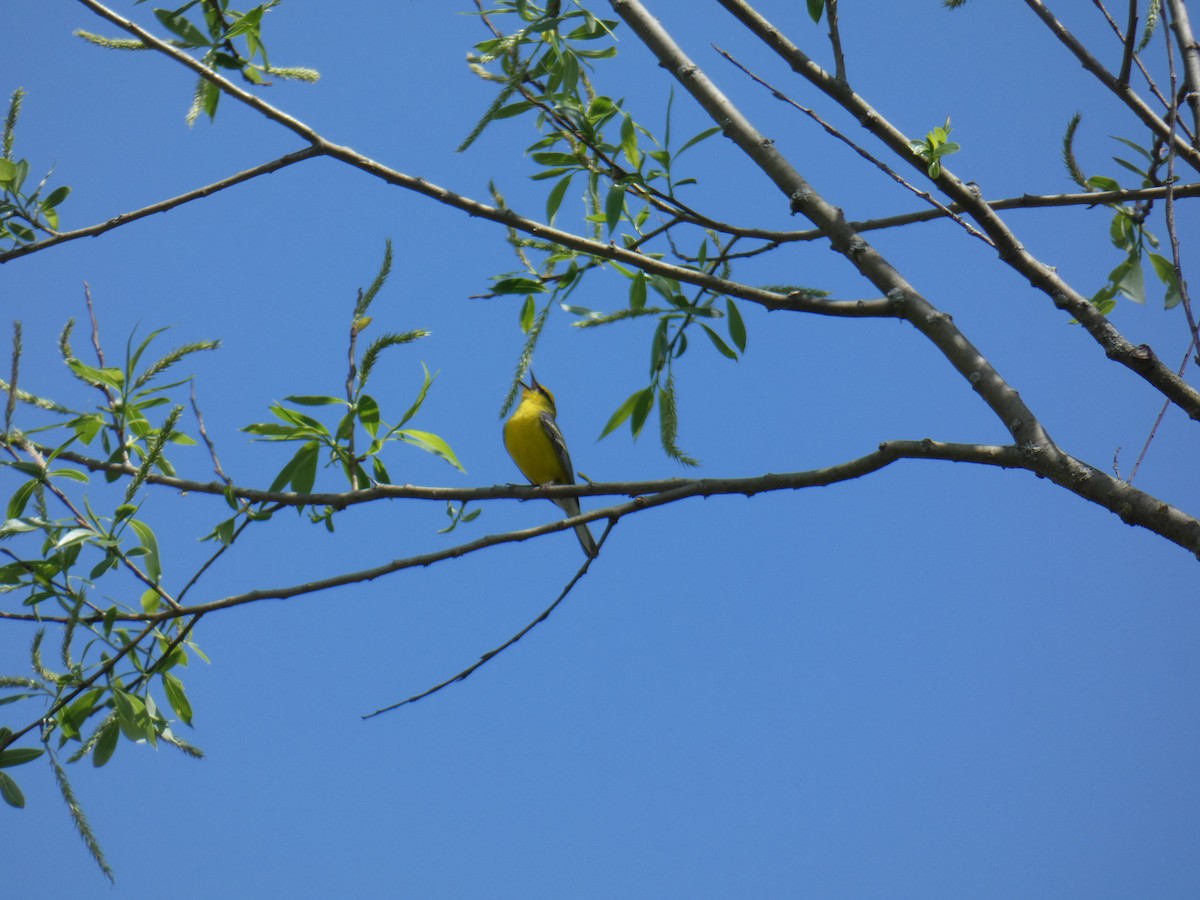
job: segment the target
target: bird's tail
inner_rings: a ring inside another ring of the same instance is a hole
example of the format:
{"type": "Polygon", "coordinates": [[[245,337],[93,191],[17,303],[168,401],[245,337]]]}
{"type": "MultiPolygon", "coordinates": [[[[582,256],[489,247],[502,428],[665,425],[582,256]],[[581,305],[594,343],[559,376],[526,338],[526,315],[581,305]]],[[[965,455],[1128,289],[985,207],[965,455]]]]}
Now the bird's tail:
{"type": "MultiPolygon", "coordinates": [[[[596,557],[598,553],[598,547],[586,522],[573,526],[578,539],[586,555],[590,558],[596,557]]],[[[580,515],[581,510],[577,499],[572,497],[553,501],[571,517],[580,515]]]]}
{"type": "Polygon", "coordinates": [[[574,530],[585,553],[588,557],[593,558],[597,556],[598,552],[598,548],[586,522],[575,526],[574,530]]]}

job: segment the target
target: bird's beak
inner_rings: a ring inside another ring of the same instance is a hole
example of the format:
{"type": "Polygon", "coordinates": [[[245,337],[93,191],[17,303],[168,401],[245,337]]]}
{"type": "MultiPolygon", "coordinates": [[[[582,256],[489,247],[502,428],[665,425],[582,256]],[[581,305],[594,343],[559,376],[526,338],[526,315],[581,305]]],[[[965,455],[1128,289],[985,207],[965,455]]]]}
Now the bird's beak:
{"type": "Polygon", "coordinates": [[[530,390],[537,391],[540,387],[532,370],[529,371],[530,381],[530,390]]]}

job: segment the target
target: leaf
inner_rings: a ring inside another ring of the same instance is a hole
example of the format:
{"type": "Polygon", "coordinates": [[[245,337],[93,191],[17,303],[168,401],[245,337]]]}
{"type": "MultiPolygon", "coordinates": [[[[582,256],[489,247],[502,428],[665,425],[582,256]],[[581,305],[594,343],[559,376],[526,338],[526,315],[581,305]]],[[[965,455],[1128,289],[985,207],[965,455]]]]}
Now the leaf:
{"type": "Polygon", "coordinates": [[[25,807],[25,799],[17,783],[6,773],[0,771],[0,796],[8,805],[20,809],[25,807]]]}
{"type": "Polygon", "coordinates": [[[60,715],[60,719],[70,726],[76,733],[93,710],[97,702],[104,693],[101,688],[95,688],[85,692],[76,698],[60,715]]]}
{"type": "Polygon", "coordinates": [[[131,741],[149,740],[153,743],[156,737],[146,701],[141,697],[113,687],[113,695],[118,724],[122,733],[131,741]]]}
{"type": "Polygon", "coordinates": [[[528,334],[534,323],[536,311],[536,307],[532,295],[527,295],[522,305],[520,317],[520,328],[523,333],[528,334]]]}
{"type": "Polygon", "coordinates": [[[67,532],[55,542],[53,549],[60,550],[86,541],[95,536],[95,533],[89,528],[76,528],[67,532]]]}
{"type": "Polygon", "coordinates": [[[622,122],[620,131],[622,152],[634,169],[640,168],[642,156],[638,146],[637,129],[632,117],[627,114],[623,114],[622,122]]]}
{"type": "Polygon", "coordinates": [[[404,441],[427,451],[441,458],[461,471],[466,471],[459,461],[447,442],[437,435],[429,432],[406,429],[397,433],[404,441]]]}
{"type": "Polygon", "coordinates": [[[708,336],[715,347],[724,356],[733,360],[737,360],[737,353],[728,346],[713,329],[703,323],[699,323],[701,327],[708,336]]]}
{"type": "Polygon", "coordinates": [[[642,270],[638,270],[631,281],[629,306],[631,310],[639,311],[645,308],[647,297],[647,287],[645,274],[642,270]]]}
{"type": "Polygon", "coordinates": [[[605,220],[608,232],[611,235],[619,221],[624,207],[625,186],[620,184],[614,184],[608,191],[605,202],[605,220]]]}
{"type": "Polygon", "coordinates": [[[316,406],[345,404],[346,400],[334,397],[310,395],[290,395],[284,398],[287,401],[306,406],[316,406]]]}
{"type": "Polygon", "coordinates": [[[602,439],[617,428],[630,417],[638,400],[644,393],[644,389],[635,392],[626,399],[611,416],[597,439],[602,439]]]}
{"type": "Polygon", "coordinates": [[[677,159],[684,151],[721,131],[720,126],[715,126],[704,130],[695,135],[684,143],[674,154],[677,159]]]}
{"type": "Polygon", "coordinates": [[[210,41],[193,25],[182,15],[176,11],[161,9],[153,9],[154,14],[162,25],[174,34],[188,47],[196,48],[211,45],[210,41]]]}
{"type": "Polygon", "coordinates": [[[1154,272],[1167,289],[1164,304],[1166,309],[1172,308],[1181,302],[1182,297],[1173,262],[1160,254],[1154,253],[1148,253],[1154,272]]]}
{"type": "Polygon", "coordinates": [[[140,604],[144,613],[151,615],[158,611],[162,605],[162,599],[158,593],[154,589],[150,588],[143,592],[140,598],[140,604]]]}
{"type": "Polygon", "coordinates": [[[118,723],[117,718],[114,714],[104,721],[98,732],[97,738],[92,751],[92,766],[98,768],[104,766],[111,758],[117,746],[121,732],[118,723]]]}
{"type": "Polygon", "coordinates": [[[9,502],[7,510],[7,518],[11,520],[19,518],[24,511],[31,496],[38,487],[38,482],[33,479],[22,484],[13,495],[9,502]]]}
{"type": "Polygon", "coordinates": [[[0,768],[7,768],[24,764],[40,757],[45,752],[43,748],[12,748],[0,752],[0,768]]]}
{"type": "Polygon", "coordinates": [[[527,295],[535,293],[544,293],[548,289],[539,281],[534,279],[515,277],[498,279],[492,286],[491,293],[499,295],[527,295]]]}
{"type": "Polygon", "coordinates": [[[192,708],[186,696],[182,682],[176,676],[169,672],[165,672],[162,676],[163,685],[169,704],[177,716],[187,725],[192,725],[192,708]]]}
{"type": "Polygon", "coordinates": [[[1140,304],[1144,304],[1146,299],[1143,269],[1139,255],[1132,255],[1119,267],[1113,273],[1121,272],[1121,274],[1113,279],[1120,292],[1133,301],[1140,304]]]}
{"type": "Polygon", "coordinates": [[[727,298],[726,303],[729,336],[739,351],[744,353],[746,345],[746,332],[744,322],[737,306],[732,298],[727,298]]]}
{"type": "Polygon", "coordinates": [[[69,195],[72,189],[68,186],[60,186],[50,193],[50,194],[41,204],[44,210],[48,210],[58,207],[69,195]]]}
{"type": "Polygon", "coordinates": [[[648,416],[654,405],[655,392],[652,384],[638,394],[634,404],[630,420],[631,433],[636,438],[640,433],[648,416]]]}
{"type": "Polygon", "coordinates": [[[1105,176],[1096,175],[1088,178],[1086,184],[1098,191],[1118,191],[1122,189],[1119,184],[1115,179],[1105,176]]]}
{"type": "Polygon", "coordinates": [[[810,17],[814,23],[819,23],[824,9],[825,0],[807,0],[807,10],[810,17]]]}
{"type": "Polygon", "coordinates": [[[144,522],[134,519],[130,519],[129,524],[136,533],[145,552],[145,563],[146,573],[156,584],[161,580],[162,572],[161,562],[157,540],[153,530],[144,522]]]}
{"type": "Polygon", "coordinates": [[[357,400],[358,417],[365,430],[373,437],[377,434],[380,422],[380,410],[377,402],[373,397],[364,394],[357,400]]]}
{"type": "Polygon", "coordinates": [[[573,177],[573,173],[567,175],[557,182],[548,195],[546,203],[546,214],[548,223],[553,224],[556,214],[569,187],[573,177]]]}

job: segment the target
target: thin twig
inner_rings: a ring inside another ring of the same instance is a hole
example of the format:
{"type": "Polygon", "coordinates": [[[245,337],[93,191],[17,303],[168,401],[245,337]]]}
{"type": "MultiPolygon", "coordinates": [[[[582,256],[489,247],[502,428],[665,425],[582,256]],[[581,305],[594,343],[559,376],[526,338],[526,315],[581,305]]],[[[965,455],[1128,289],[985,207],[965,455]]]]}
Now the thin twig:
{"type": "MultiPolygon", "coordinates": [[[[361,717],[368,719],[413,703],[439,692],[450,685],[463,681],[484,665],[520,641],[539,624],[547,620],[554,611],[566,598],[590,567],[593,558],[588,558],[551,604],[534,619],[502,644],[484,653],[473,663],[452,676],[419,693],[393,704],[378,709],[361,717]]],[[[598,542],[598,547],[602,547],[613,525],[611,521],[598,542]]]]}
{"type": "Polygon", "coordinates": [[[934,207],[943,216],[949,217],[974,237],[993,247],[994,242],[965,221],[957,212],[943,204],[928,192],[917,188],[864,148],[854,142],[827,122],[813,110],[797,102],[753,72],[726,51],[714,44],[713,48],[723,57],[755,82],[769,91],[775,98],[808,116],[818,124],[830,135],[845,144],[900,185],[934,207]]]}
{"type": "Polygon", "coordinates": [[[120,214],[101,223],[66,232],[61,232],[50,238],[20,246],[0,254],[0,264],[43,250],[49,247],[82,238],[95,236],[154,214],[165,212],[195,200],[210,196],[218,192],[262,175],[282,169],[295,163],[322,155],[317,146],[310,146],[205,186],[133,211],[120,214]]]}
{"type": "Polygon", "coordinates": [[[840,35],[838,12],[838,0],[826,0],[826,10],[829,27],[829,36],[835,64],[835,77],[839,82],[848,83],[847,73],[840,35]]]}
{"type": "MultiPolygon", "coordinates": [[[[1162,405],[1148,434],[1127,480],[1131,485],[1144,460],[1170,405],[1169,401],[1165,401],[1162,405]]],[[[1195,348],[1195,343],[1190,342],[1179,370],[1180,376],[1185,371],[1195,348]]]]}

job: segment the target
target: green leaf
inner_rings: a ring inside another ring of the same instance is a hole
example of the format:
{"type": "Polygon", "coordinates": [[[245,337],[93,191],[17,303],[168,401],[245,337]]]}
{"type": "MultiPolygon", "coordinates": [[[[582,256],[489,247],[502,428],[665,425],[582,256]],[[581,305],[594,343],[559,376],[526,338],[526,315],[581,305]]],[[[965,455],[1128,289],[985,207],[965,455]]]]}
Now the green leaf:
{"type": "Polygon", "coordinates": [[[653,407],[655,396],[654,386],[652,384],[639,393],[634,404],[630,420],[631,433],[636,438],[640,433],[649,414],[653,407]]]}
{"type": "Polygon", "coordinates": [[[12,748],[0,752],[0,768],[9,768],[29,762],[42,756],[44,752],[44,748],[12,748]]]}
{"type": "Polygon", "coordinates": [[[1106,176],[1095,175],[1088,178],[1086,184],[1098,191],[1117,191],[1121,190],[1119,183],[1116,180],[1106,176]]]}
{"type": "Polygon", "coordinates": [[[290,395],[284,398],[287,401],[306,406],[316,406],[345,404],[346,400],[334,397],[325,396],[303,395],[290,395]]]}
{"type": "Polygon", "coordinates": [[[373,437],[377,434],[380,422],[380,410],[377,402],[373,397],[364,394],[357,400],[358,417],[365,430],[373,437]]]}
{"type": "Polygon", "coordinates": [[[664,316],[659,322],[652,338],[650,361],[650,376],[654,377],[663,367],[666,363],[666,356],[668,347],[667,332],[670,319],[664,316]]]}
{"type": "Polygon", "coordinates": [[[25,807],[25,799],[17,783],[6,773],[0,771],[0,796],[8,805],[20,809],[25,807]]]}
{"type": "Polygon", "coordinates": [[[526,295],[546,292],[547,288],[539,281],[534,279],[515,277],[499,279],[494,283],[491,290],[493,294],[502,295],[526,295]]]}
{"type": "Polygon", "coordinates": [[[644,309],[647,298],[647,292],[646,275],[642,270],[638,270],[631,281],[630,292],[630,299],[629,303],[630,309],[637,311],[644,309]]]}
{"type": "Polygon", "coordinates": [[[143,592],[140,598],[140,604],[144,613],[151,615],[157,612],[162,607],[162,598],[154,589],[150,588],[143,592]]]}
{"type": "Polygon", "coordinates": [[[174,34],[188,47],[197,48],[211,45],[210,41],[193,25],[182,15],[176,11],[161,9],[153,9],[154,14],[162,25],[174,34]]]}
{"type": "Polygon", "coordinates": [[[624,206],[625,186],[620,184],[614,184],[608,191],[605,202],[605,221],[609,235],[613,232],[620,219],[624,206]]]}
{"type": "Polygon", "coordinates": [[[536,313],[536,307],[532,295],[527,295],[522,305],[520,317],[520,326],[523,333],[528,334],[533,326],[535,321],[536,313]]]}
{"type": "Polygon", "coordinates": [[[61,536],[54,544],[53,549],[58,550],[62,550],[73,545],[85,542],[96,535],[90,528],[77,528],[72,529],[61,536]]]}
{"type": "Polygon", "coordinates": [[[169,704],[181,721],[188,725],[192,725],[192,708],[186,696],[182,682],[176,676],[169,672],[165,672],[162,676],[163,685],[169,704]]]}
{"type": "Polygon", "coordinates": [[[117,688],[113,688],[114,703],[120,730],[131,741],[147,740],[154,742],[156,736],[154,732],[151,718],[148,712],[146,702],[139,696],[125,692],[117,688]]]}
{"type": "Polygon", "coordinates": [[[111,716],[104,722],[99,731],[92,752],[92,765],[97,768],[104,766],[111,758],[118,744],[121,731],[116,716],[111,716]]]}
{"type": "Polygon", "coordinates": [[[733,360],[737,360],[737,353],[728,346],[713,329],[703,323],[699,323],[704,331],[708,336],[717,350],[724,356],[733,360]]]}
{"type": "Polygon", "coordinates": [[[556,214],[569,187],[573,177],[573,173],[567,175],[558,181],[551,190],[547,198],[546,205],[546,214],[548,223],[553,224],[556,214]]]}
{"type": "Polygon", "coordinates": [[[69,725],[74,732],[78,732],[83,723],[92,712],[97,702],[104,693],[101,688],[95,688],[85,692],[76,698],[60,715],[60,719],[65,725],[69,725]]]}
{"type": "Polygon", "coordinates": [[[732,298],[727,298],[726,305],[729,335],[739,352],[744,353],[746,345],[746,332],[744,323],[739,310],[732,298]]]}
{"type": "Polygon", "coordinates": [[[1166,309],[1172,308],[1181,302],[1182,297],[1173,262],[1160,254],[1154,253],[1148,254],[1155,273],[1159,279],[1167,288],[1164,305],[1166,309]]]}
{"type": "Polygon", "coordinates": [[[7,509],[7,518],[11,520],[19,518],[24,511],[31,496],[38,487],[39,482],[31,479],[20,486],[10,499],[7,509]]]}
{"type": "Polygon", "coordinates": [[[138,536],[141,545],[145,552],[145,563],[146,573],[156,584],[161,580],[162,572],[161,562],[157,540],[153,530],[145,523],[136,519],[130,519],[129,524],[138,536]]]}
{"type": "Polygon", "coordinates": [[[641,154],[638,147],[637,130],[633,119],[627,114],[623,114],[620,134],[622,151],[627,159],[634,169],[638,169],[641,164],[641,154]]]}
{"type": "Polygon", "coordinates": [[[1114,270],[1113,280],[1121,293],[1136,303],[1144,304],[1146,299],[1145,290],[1144,275],[1140,257],[1132,254],[1125,262],[1114,270]]]}
{"type": "Polygon", "coordinates": [[[807,10],[810,17],[814,23],[819,23],[824,9],[825,0],[807,0],[807,10]]]}
{"type": "Polygon", "coordinates": [[[257,33],[260,28],[264,7],[260,5],[241,16],[225,34],[226,39],[253,32],[257,33]]]}
{"type": "Polygon", "coordinates": [[[645,393],[645,389],[633,393],[623,402],[611,416],[598,437],[600,439],[608,435],[628,419],[632,413],[640,397],[645,393]]]}
{"type": "Polygon", "coordinates": [[[46,199],[42,201],[42,207],[45,211],[58,207],[69,195],[72,189],[68,186],[60,186],[50,193],[46,199]]]}
{"type": "Polygon", "coordinates": [[[432,433],[418,430],[405,429],[397,433],[404,441],[427,451],[441,458],[458,469],[465,472],[464,468],[457,458],[447,442],[437,435],[432,433]]]}

